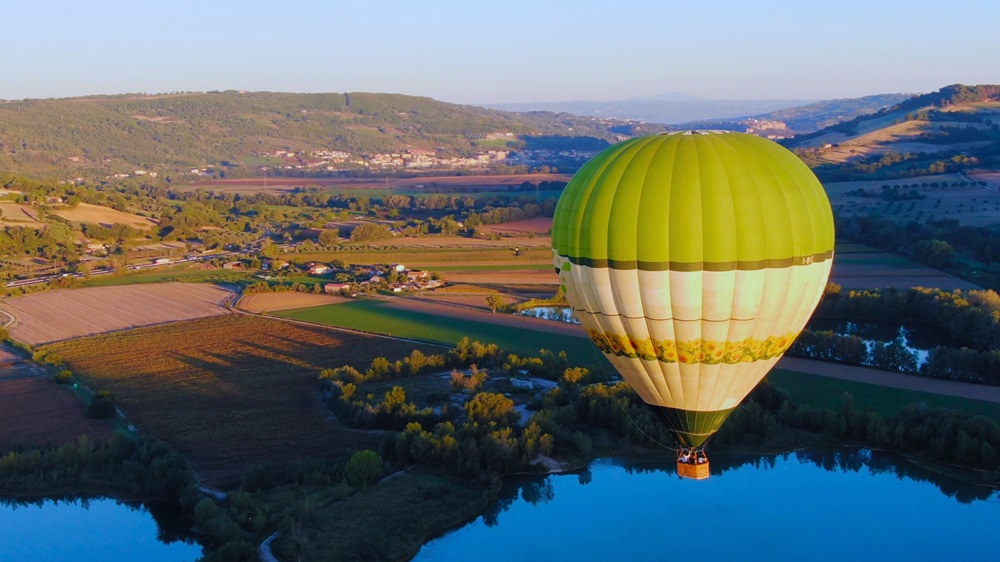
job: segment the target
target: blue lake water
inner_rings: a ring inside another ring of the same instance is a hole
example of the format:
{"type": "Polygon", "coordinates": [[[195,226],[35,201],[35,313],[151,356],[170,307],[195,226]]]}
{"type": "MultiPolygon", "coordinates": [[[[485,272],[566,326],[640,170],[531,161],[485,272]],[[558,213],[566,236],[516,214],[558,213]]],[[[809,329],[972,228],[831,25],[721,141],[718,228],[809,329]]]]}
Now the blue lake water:
{"type": "Polygon", "coordinates": [[[126,505],[112,499],[76,500],[45,500],[41,502],[7,503],[0,505],[0,560],[26,560],[52,562],[101,562],[115,560],[134,560],[144,562],[184,562],[197,560],[202,554],[201,545],[182,541],[168,529],[161,529],[148,508],[126,505]]]}
{"type": "Polygon", "coordinates": [[[800,453],[750,460],[712,459],[713,477],[704,481],[680,480],[672,467],[660,468],[608,460],[596,461],[584,473],[523,480],[505,490],[505,496],[475,521],[426,543],[414,560],[421,562],[460,560],[612,560],[686,558],[701,560],[940,560],[949,559],[980,560],[996,558],[995,532],[1000,525],[1000,497],[995,491],[933,476],[892,457],[862,451],[842,453],[800,453]]]}

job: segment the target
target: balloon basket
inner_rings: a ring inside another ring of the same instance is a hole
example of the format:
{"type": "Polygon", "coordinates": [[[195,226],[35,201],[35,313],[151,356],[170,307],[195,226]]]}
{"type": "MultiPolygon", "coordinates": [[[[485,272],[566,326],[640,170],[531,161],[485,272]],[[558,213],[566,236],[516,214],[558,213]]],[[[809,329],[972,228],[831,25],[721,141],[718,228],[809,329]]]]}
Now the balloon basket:
{"type": "Polygon", "coordinates": [[[709,462],[695,463],[690,463],[678,461],[677,464],[677,472],[680,477],[697,480],[703,480],[709,478],[710,476],[709,462]]]}

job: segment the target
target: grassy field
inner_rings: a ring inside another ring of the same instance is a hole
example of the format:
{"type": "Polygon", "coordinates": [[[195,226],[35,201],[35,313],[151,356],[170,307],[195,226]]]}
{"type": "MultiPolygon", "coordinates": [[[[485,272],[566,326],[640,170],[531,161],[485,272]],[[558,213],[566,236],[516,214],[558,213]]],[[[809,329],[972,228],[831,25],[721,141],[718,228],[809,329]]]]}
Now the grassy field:
{"type": "Polygon", "coordinates": [[[150,270],[143,270],[139,273],[132,273],[120,275],[102,275],[83,280],[81,285],[85,287],[95,287],[179,281],[196,283],[207,282],[234,283],[252,278],[253,272],[230,271],[219,269],[209,269],[197,268],[187,265],[164,268],[154,268],[150,270]]]}
{"type": "Polygon", "coordinates": [[[79,339],[42,348],[59,354],[82,380],[97,390],[110,389],[129,419],[141,430],[166,440],[193,463],[202,476],[214,482],[229,483],[247,468],[261,462],[282,462],[341,454],[351,449],[377,447],[381,433],[350,430],[337,425],[318,395],[316,377],[321,369],[349,364],[364,369],[379,355],[395,361],[418,347],[427,353],[440,352],[440,348],[340,332],[254,316],[230,315],[79,339]]]}
{"type": "Polygon", "coordinates": [[[841,409],[844,392],[852,394],[856,406],[862,409],[870,409],[884,416],[888,416],[909,404],[923,402],[931,406],[961,410],[972,414],[987,416],[1000,421],[1000,405],[988,402],[893,388],[795,372],[776,368],[767,375],[767,379],[770,383],[787,391],[790,395],[792,403],[837,410],[841,409]]]}
{"type": "Polygon", "coordinates": [[[570,358],[589,368],[593,368],[597,363],[597,355],[589,340],[584,338],[522,328],[447,317],[389,307],[389,300],[365,299],[334,305],[280,312],[279,316],[406,338],[452,345],[464,337],[483,342],[494,343],[511,352],[524,356],[537,356],[540,349],[546,349],[554,352],[565,351],[570,358]]]}
{"type": "Polygon", "coordinates": [[[921,264],[903,256],[883,251],[857,243],[837,242],[830,281],[840,284],[844,289],[864,289],[890,287],[907,288],[918,286],[940,288],[946,290],[980,288],[971,282],[921,264]]]}

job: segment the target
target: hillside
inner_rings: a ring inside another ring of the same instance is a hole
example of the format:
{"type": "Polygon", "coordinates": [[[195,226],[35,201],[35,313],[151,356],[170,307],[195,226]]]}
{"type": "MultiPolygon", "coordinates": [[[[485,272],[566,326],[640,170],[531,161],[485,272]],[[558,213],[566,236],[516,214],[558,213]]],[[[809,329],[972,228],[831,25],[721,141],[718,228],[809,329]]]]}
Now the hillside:
{"type": "Polygon", "coordinates": [[[724,100],[702,99],[679,94],[647,98],[635,98],[617,101],[580,101],[491,104],[487,107],[506,111],[527,112],[531,111],[562,112],[583,116],[636,120],[649,123],[680,124],[712,120],[736,119],[810,104],[814,100],[724,100]]]}
{"type": "Polygon", "coordinates": [[[922,175],[973,171],[991,171],[1000,167],[1000,86],[983,85],[977,86],[952,85],[931,93],[912,97],[893,106],[804,135],[785,140],[783,144],[792,149],[825,180],[846,180],[912,177],[922,175]]]}
{"type": "Polygon", "coordinates": [[[516,114],[404,95],[356,93],[305,94],[228,92],[109,96],[0,102],[0,169],[39,176],[95,178],[115,174],[133,174],[136,170],[168,176],[186,173],[195,168],[215,167],[219,176],[253,175],[259,165],[281,163],[270,156],[282,151],[339,151],[353,155],[421,150],[441,156],[466,156],[491,148],[543,147],[573,148],[581,141],[587,146],[602,147],[617,137],[614,131],[631,130],[628,123],[549,113],[516,114]]]}
{"type": "Polygon", "coordinates": [[[799,134],[806,134],[893,106],[913,96],[906,94],[881,94],[856,98],[847,98],[821,101],[789,108],[734,119],[701,121],[681,124],[677,127],[690,128],[733,130],[773,137],[787,137],[799,134]]]}

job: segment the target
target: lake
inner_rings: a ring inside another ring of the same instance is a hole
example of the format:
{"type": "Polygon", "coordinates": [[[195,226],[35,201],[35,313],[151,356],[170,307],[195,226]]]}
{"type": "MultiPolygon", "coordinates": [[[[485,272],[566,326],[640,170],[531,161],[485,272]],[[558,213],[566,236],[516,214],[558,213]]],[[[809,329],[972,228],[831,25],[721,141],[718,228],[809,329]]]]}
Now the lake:
{"type": "Polygon", "coordinates": [[[0,560],[36,560],[50,562],[101,562],[111,560],[140,560],[144,562],[184,562],[196,560],[202,556],[202,547],[196,543],[184,542],[185,529],[170,527],[173,514],[169,509],[159,508],[156,519],[147,507],[120,503],[112,499],[90,499],[21,501],[16,500],[3,500],[0,510],[0,560]]]}
{"type": "Polygon", "coordinates": [[[995,530],[1000,526],[1000,497],[997,492],[928,474],[900,459],[863,450],[855,452],[798,453],[752,459],[712,458],[712,477],[705,481],[681,480],[673,468],[609,460],[597,460],[583,473],[522,480],[510,484],[503,496],[474,521],[425,544],[416,557],[419,562],[455,560],[611,560],[683,558],[689,556],[697,560],[827,560],[874,559],[897,560],[988,559],[996,554],[995,530]]]}

